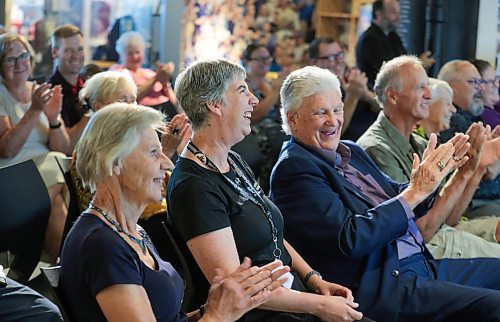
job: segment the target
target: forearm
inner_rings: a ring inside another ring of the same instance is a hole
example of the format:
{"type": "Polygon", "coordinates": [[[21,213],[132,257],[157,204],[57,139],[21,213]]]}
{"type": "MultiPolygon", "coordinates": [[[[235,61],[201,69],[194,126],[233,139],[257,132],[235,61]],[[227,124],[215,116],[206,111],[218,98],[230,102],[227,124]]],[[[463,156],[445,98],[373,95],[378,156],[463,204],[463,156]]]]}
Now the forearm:
{"type": "Polygon", "coordinates": [[[67,153],[68,155],[72,154],[72,153],[75,148],[76,144],[81,136],[82,133],[90,118],[88,116],[84,115],[80,121],[72,127],[66,129],[69,139],[69,145],[67,153]]]}
{"type": "Polygon", "coordinates": [[[479,167],[474,173],[467,181],[461,195],[455,192],[458,196],[454,207],[452,211],[454,215],[453,217],[449,217],[446,221],[446,224],[453,226],[457,225],[461,216],[467,208],[484,175],[486,171],[486,169],[479,167]]]}
{"type": "Polygon", "coordinates": [[[302,281],[305,277],[312,269],[309,265],[286,240],[284,240],[284,244],[292,259],[292,269],[298,273],[299,277],[300,277],[302,281]]]}
{"type": "Polygon", "coordinates": [[[346,131],[349,126],[359,101],[359,95],[354,94],[356,93],[347,92],[346,96],[344,100],[344,122],[342,128],[342,134],[346,131]]]}
{"type": "Polygon", "coordinates": [[[27,140],[32,131],[38,122],[41,111],[31,110],[33,109],[28,109],[28,110],[17,124],[11,127],[10,122],[7,118],[7,116],[4,116],[3,124],[9,128],[1,135],[0,140],[0,157],[5,158],[11,158],[17,155],[27,140]]]}
{"type": "Polygon", "coordinates": [[[252,121],[258,121],[265,117],[272,109],[277,103],[279,98],[279,93],[277,92],[273,92],[272,94],[267,96],[261,100],[258,104],[254,106],[254,109],[251,117],[252,121]]]}
{"type": "Polygon", "coordinates": [[[304,313],[311,314],[315,315],[317,308],[320,304],[322,296],[310,293],[301,292],[284,288],[283,286],[279,291],[279,293],[274,296],[267,302],[258,308],[263,309],[277,311],[299,313],[304,313]]]}
{"type": "Polygon", "coordinates": [[[144,98],[147,97],[152,90],[155,83],[157,81],[155,77],[153,77],[145,82],[145,83],[138,87],[137,100],[138,101],[139,101],[144,98]]]}
{"type": "Polygon", "coordinates": [[[70,140],[69,136],[63,123],[59,128],[49,130],[49,137],[48,146],[50,150],[64,153],[68,155],[69,154],[68,147],[69,149],[70,140]]]}

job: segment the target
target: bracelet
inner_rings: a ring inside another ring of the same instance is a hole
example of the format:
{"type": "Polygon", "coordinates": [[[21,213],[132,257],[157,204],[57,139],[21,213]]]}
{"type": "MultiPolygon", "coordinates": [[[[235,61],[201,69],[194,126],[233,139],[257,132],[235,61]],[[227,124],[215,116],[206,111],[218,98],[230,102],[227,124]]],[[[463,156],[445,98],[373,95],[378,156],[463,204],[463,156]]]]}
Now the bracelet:
{"type": "Polygon", "coordinates": [[[53,125],[49,123],[49,128],[52,129],[57,129],[61,127],[62,126],[62,122],[60,120],[57,124],[53,125]]]}
{"type": "Polygon", "coordinates": [[[320,276],[319,277],[321,280],[322,278],[321,274],[318,271],[314,270],[313,270],[306,274],[306,275],[303,280],[303,285],[307,287],[308,282],[310,278],[314,275],[320,276]]]}

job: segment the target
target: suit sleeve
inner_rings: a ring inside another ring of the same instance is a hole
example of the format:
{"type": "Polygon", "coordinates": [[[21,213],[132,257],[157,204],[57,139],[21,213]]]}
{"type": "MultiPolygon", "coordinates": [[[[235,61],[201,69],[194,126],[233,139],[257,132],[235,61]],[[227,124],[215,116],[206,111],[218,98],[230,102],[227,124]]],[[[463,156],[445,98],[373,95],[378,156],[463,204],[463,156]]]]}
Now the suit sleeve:
{"type": "Polygon", "coordinates": [[[361,257],[383,246],[404,234],[408,227],[407,218],[402,204],[395,197],[373,208],[369,209],[366,203],[344,188],[340,179],[334,175],[327,165],[317,163],[306,156],[296,156],[281,159],[275,169],[271,184],[271,197],[282,212],[285,222],[286,229],[306,240],[314,247],[322,248],[323,252],[336,256],[345,256],[355,258],[361,257]]]}

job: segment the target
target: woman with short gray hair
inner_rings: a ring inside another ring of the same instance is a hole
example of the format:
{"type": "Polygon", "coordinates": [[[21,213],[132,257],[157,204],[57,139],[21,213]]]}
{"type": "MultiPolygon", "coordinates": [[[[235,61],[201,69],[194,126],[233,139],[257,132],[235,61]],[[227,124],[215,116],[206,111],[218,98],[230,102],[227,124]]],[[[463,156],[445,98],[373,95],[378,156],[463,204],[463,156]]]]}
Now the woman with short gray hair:
{"type": "MultiPolygon", "coordinates": [[[[60,281],[71,312],[80,321],[187,321],[187,316],[180,311],[184,286],[181,278],[170,264],[162,260],[144,230],[136,224],[148,203],[157,202],[162,199],[162,189],[166,171],[172,168],[173,164],[163,153],[157,132],[164,127],[163,114],[150,108],[134,104],[114,103],[98,111],[92,116],[85,129],[77,147],[78,158],[77,167],[83,181],[95,193],[92,201],[75,223],[65,241],[61,258],[61,272],[60,281]]],[[[234,321],[250,309],[267,301],[278,289],[281,282],[277,280],[286,270],[270,273],[282,263],[277,262],[262,268],[250,267],[250,261],[246,258],[231,276],[219,270],[215,275],[215,285],[211,290],[200,321],[234,321]]]]}
{"type": "Polygon", "coordinates": [[[180,104],[193,124],[193,134],[177,163],[169,181],[167,191],[169,212],[175,225],[207,280],[211,282],[214,276],[213,268],[220,267],[228,271],[236,269],[240,261],[247,255],[255,264],[263,265],[280,260],[285,265],[290,265],[293,272],[287,274],[287,280],[279,294],[256,310],[249,312],[245,317],[245,321],[350,321],[363,315],[355,310],[358,305],[354,303],[351,291],[345,287],[322,280],[318,272],[312,269],[283,237],[283,218],[278,208],[263,192],[248,165],[239,155],[231,150],[232,146],[243,140],[251,131],[250,127],[253,108],[259,101],[249,90],[245,78],[245,72],[241,66],[223,59],[214,59],[194,63],[179,76],[176,83],[176,92],[180,104]],[[308,289],[318,294],[307,293],[308,289]],[[196,202],[187,202],[195,198],[196,202]]]}

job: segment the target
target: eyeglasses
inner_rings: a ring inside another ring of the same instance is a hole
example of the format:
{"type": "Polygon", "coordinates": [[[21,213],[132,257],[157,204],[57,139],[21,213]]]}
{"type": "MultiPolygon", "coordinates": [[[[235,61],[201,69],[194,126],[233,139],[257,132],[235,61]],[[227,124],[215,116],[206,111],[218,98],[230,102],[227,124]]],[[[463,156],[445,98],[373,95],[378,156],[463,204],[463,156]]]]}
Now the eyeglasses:
{"type": "Polygon", "coordinates": [[[490,79],[486,80],[485,79],[481,80],[482,84],[486,85],[490,87],[499,87],[500,83],[500,81],[498,77],[494,79],[490,79]]]}
{"type": "Polygon", "coordinates": [[[475,78],[468,80],[465,80],[467,83],[471,85],[476,87],[480,87],[483,83],[484,82],[480,79],[475,78]]]}
{"type": "Polygon", "coordinates": [[[334,62],[336,61],[344,58],[344,51],[340,51],[340,52],[326,56],[317,57],[317,60],[327,60],[330,62],[334,62]]]}
{"type": "Polygon", "coordinates": [[[253,58],[249,58],[250,61],[257,61],[262,63],[266,63],[272,61],[272,57],[270,56],[266,56],[264,57],[259,57],[253,58]]]}
{"type": "Polygon", "coordinates": [[[1,61],[6,64],[7,67],[11,68],[15,66],[17,62],[22,63],[24,63],[28,61],[31,56],[29,52],[27,51],[25,51],[18,56],[16,57],[12,56],[10,57],[6,57],[1,61]]]}

